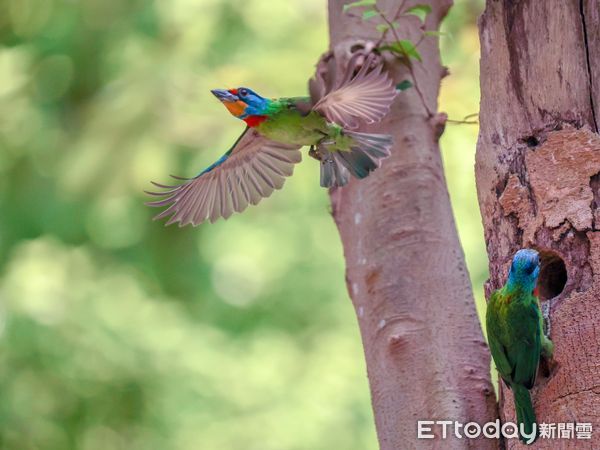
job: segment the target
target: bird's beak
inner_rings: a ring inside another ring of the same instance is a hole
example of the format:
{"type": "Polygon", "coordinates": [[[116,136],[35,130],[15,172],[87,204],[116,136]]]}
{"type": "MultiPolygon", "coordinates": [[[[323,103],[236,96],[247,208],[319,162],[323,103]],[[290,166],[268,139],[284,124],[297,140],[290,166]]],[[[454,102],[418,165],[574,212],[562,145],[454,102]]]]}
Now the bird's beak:
{"type": "Polygon", "coordinates": [[[235,102],[239,100],[238,96],[233,94],[227,90],[223,89],[215,89],[210,91],[222,102],[235,102]]]}

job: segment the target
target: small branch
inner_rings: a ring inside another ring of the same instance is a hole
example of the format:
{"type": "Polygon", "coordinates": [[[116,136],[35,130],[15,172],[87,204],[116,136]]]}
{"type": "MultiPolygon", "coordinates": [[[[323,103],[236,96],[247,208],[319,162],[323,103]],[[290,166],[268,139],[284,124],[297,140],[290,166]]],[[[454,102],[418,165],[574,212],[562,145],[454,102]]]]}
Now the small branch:
{"type": "Polygon", "coordinates": [[[402,0],[396,13],[393,17],[391,21],[392,24],[390,26],[390,22],[386,20],[386,19],[382,12],[378,9],[376,4],[374,9],[379,13],[382,18],[390,27],[389,29],[383,32],[381,37],[376,46],[378,47],[382,42],[384,42],[388,31],[393,28],[393,22],[399,19],[404,8],[406,1],[407,0],[402,0]]]}
{"type": "Polygon", "coordinates": [[[457,120],[447,119],[447,123],[458,124],[462,124],[477,125],[479,124],[478,120],[468,120],[473,117],[477,117],[480,113],[473,113],[466,116],[461,120],[457,120]]]}
{"type": "Polygon", "coordinates": [[[446,123],[457,124],[463,124],[474,125],[478,125],[479,123],[478,121],[474,121],[460,120],[447,119],[446,123]]]}

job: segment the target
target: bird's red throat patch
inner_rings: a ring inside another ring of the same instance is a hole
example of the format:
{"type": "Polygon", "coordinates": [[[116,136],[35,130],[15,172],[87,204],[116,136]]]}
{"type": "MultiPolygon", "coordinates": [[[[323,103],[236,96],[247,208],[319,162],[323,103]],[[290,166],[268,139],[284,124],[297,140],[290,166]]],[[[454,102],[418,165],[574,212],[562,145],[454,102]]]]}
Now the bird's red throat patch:
{"type": "Polygon", "coordinates": [[[252,115],[243,119],[249,127],[255,127],[267,120],[267,116],[265,115],[252,115]]]}

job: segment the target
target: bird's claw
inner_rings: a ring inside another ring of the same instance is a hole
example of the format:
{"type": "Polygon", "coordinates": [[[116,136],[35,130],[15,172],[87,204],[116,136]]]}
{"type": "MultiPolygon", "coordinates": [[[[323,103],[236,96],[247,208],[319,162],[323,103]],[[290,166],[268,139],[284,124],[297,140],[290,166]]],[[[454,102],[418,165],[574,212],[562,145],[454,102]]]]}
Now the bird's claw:
{"type": "Polygon", "coordinates": [[[322,161],[322,156],[320,152],[314,147],[316,146],[311,146],[308,153],[309,156],[319,161],[322,161]]]}
{"type": "Polygon", "coordinates": [[[550,304],[547,300],[546,302],[541,302],[541,311],[543,319],[544,327],[544,332],[546,336],[550,336],[551,332],[550,313],[550,304]]]}
{"type": "Polygon", "coordinates": [[[551,333],[550,308],[550,302],[542,302],[541,305],[541,310],[543,322],[541,349],[541,357],[545,362],[548,370],[551,370],[554,364],[553,357],[554,349],[554,345],[549,337],[551,333]]]}

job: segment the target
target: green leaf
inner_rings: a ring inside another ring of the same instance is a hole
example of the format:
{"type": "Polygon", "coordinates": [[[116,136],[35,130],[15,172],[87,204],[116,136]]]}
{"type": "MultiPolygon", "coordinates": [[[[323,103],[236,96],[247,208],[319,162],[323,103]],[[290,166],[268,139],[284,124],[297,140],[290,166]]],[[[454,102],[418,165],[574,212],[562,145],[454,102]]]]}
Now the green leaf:
{"type": "Polygon", "coordinates": [[[367,20],[371,18],[379,15],[379,13],[377,11],[373,10],[366,10],[368,11],[364,11],[362,17],[363,20],[367,20]]]}
{"type": "Polygon", "coordinates": [[[403,80],[403,81],[397,84],[396,87],[397,90],[402,91],[406,90],[413,86],[413,83],[409,80],[403,80]]]}
{"type": "Polygon", "coordinates": [[[422,22],[424,22],[427,16],[431,11],[431,7],[428,5],[423,4],[419,4],[406,10],[404,14],[407,15],[413,15],[418,17],[421,21],[422,22]]]}
{"type": "Polygon", "coordinates": [[[374,5],[376,4],[376,0],[359,0],[361,1],[356,1],[352,3],[347,4],[343,6],[343,12],[347,12],[349,9],[362,6],[369,6],[374,5]]]}
{"type": "MultiPolygon", "coordinates": [[[[388,24],[384,23],[383,23],[376,26],[377,31],[378,31],[381,33],[383,33],[390,29],[390,27],[388,24]]],[[[392,24],[394,29],[395,29],[399,28],[399,24],[396,22],[395,22],[392,24]]]]}
{"type": "Polygon", "coordinates": [[[409,58],[411,57],[419,61],[422,61],[422,57],[412,42],[408,40],[400,40],[385,46],[379,47],[380,51],[388,50],[401,55],[409,58]]]}

